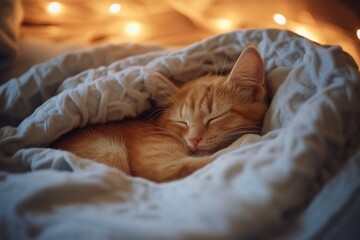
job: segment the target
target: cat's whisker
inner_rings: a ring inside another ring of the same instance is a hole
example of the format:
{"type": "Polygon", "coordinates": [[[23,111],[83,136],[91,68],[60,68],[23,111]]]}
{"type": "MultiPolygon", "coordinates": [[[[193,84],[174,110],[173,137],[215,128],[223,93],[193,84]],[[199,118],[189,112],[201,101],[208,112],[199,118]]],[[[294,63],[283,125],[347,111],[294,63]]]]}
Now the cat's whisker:
{"type": "MultiPolygon", "coordinates": [[[[177,104],[180,104],[181,102],[181,101],[178,96],[176,92],[175,92],[171,89],[170,88],[168,85],[163,82],[160,83],[169,91],[166,93],[169,93],[169,95],[164,95],[167,97],[169,97],[176,101],[177,104]]],[[[170,84],[174,84],[170,81],[169,79],[170,84]]],[[[175,88],[177,89],[176,86],[175,88]]]]}
{"type": "Polygon", "coordinates": [[[243,126],[230,129],[226,132],[228,132],[240,130],[245,130],[249,131],[252,130],[257,131],[261,131],[262,129],[262,127],[254,126],[250,126],[250,125],[248,126],[243,126]]]}
{"type": "Polygon", "coordinates": [[[263,131],[262,130],[262,128],[260,127],[249,127],[245,128],[239,127],[241,128],[235,128],[228,131],[229,132],[244,131],[259,132],[263,131]]]}
{"type": "Polygon", "coordinates": [[[176,98],[175,95],[171,95],[170,93],[164,93],[163,92],[162,97],[158,98],[160,97],[151,96],[151,99],[158,103],[160,103],[164,106],[168,106],[171,102],[172,101],[179,101],[173,98],[176,98]]]}
{"type": "Polygon", "coordinates": [[[235,128],[236,129],[231,129],[222,133],[222,139],[230,138],[234,138],[234,137],[238,136],[240,137],[241,135],[253,133],[251,134],[260,134],[261,132],[261,130],[259,129],[251,129],[235,128]]]}
{"type": "Polygon", "coordinates": [[[152,96],[151,99],[155,101],[156,103],[160,103],[162,105],[157,104],[157,106],[166,106],[170,103],[169,102],[165,100],[160,98],[156,98],[152,96]]]}
{"type": "MultiPolygon", "coordinates": [[[[173,99],[177,101],[177,103],[180,103],[181,101],[177,95],[177,93],[175,92],[168,86],[163,82],[161,82],[165,89],[167,89],[167,92],[165,92],[169,95],[165,95],[165,96],[173,99]]],[[[172,82],[171,84],[173,84],[172,82]]]]}
{"type": "Polygon", "coordinates": [[[227,58],[228,56],[225,50],[225,58],[222,68],[221,73],[218,75],[217,80],[218,82],[220,80],[223,75],[225,67],[227,62],[227,58]]]}
{"type": "Polygon", "coordinates": [[[152,121],[157,118],[163,114],[168,113],[171,111],[162,109],[161,111],[154,111],[154,112],[149,115],[151,116],[149,116],[151,121],[152,121]]]}
{"type": "Polygon", "coordinates": [[[254,54],[254,49],[243,53],[233,68],[235,75],[230,76],[230,81],[224,82],[223,74],[229,70],[229,60],[234,60],[227,53],[214,50],[215,46],[203,45],[207,50],[207,55],[202,64],[207,64],[209,74],[192,80],[184,86],[178,87],[177,83],[160,75],[152,76],[137,90],[149,96],[148,105],[155,103],[157,107],[135,119],[102,126],[94,126],[79,132],[75,132],[61,140],[57,145],[61,149],[70,151],[80,156],[92,159],[116,167],[133,176],[144,177],[157,182],[161,182],[178,179],[190,174],[213,160],[212,152],[218,151],[228,146],[244,134],[262,134],[262,129],[258,124],[265,111],[266,101],[262,102],[264,108],[255,106],[252,110],[246,95],[243,99],[244,90],[256,94],[258,87],[262,87],[263,81],[258,76],[263,75],[263,63],[258,54],[254,54]],[[229,109],[236,109],[243,106],[244,103],[251,109],[244,115],[249,115],[249,119],[235,118],[229,113],[229,109]],[[233,76],[244,76],[233,81],[233,76]],[[217,124],[210,124],[215,118],[217,124]],[[186,124],[181,127],[179,123],[186,124]],[[202,154],[203,158],[199,159],[202,154]],[[209,124],[205,124],[207,120],[209,124]]]}
{"type": "Polygon", "coordinates": [[[157,117],[165,112],[165,110],[163,109],[158,109],[154,111],[149,115],[149,117],[151,121],[155,119],[157,117]]]}
{"type": "Polygon", "coordinates": [[[163,113],[171,113],[171,111],[167,109],[163,110],[163,113]]]}
{"type": "Polygon", "coordinates": [[[213,71],[213,75],[217,75],[218,71],[217,66],[214,55],[213,54],[211,50],[206,46],[205,47],[207,51],[211,57],[212,61],[212,64],[214,68],[213,71]]]}
{"type": "Polygon", "coordinates": [[[155,110],[149,115],[151,115],[159,112],[163,112],[166,110],[163,108],[159,108],[155,110]]]}
{"type": "MultiPolygon", "coordinates": [[[[170,88],[167,84],[162,81],[159,81],[160,85],[165,89],[167,90],[165,92],[161,90],[161,95],[163,95],[165,99],[171,99],[177,103],[180,103],[181,101],[178,97],[175,91],[170,88]]],[[[162,99],[155,98],[153,95],[151,98],[156,101],[162,103],[168,104],[168,101],[165,101],[162,99]]],[[[147,88],[157,91],[160,91],[159,88],[150,85],[146,85],[147,88]]],[[[170,82],[170,80],[169,79],[170,84],[174,84],[170,82]]]]}
{"type": "Polygon", "coordinates": [[[235,128],[238,128],[236,129],[243,128],[262,128],[260,126],[250,125],[243,125],[235,128]]]}

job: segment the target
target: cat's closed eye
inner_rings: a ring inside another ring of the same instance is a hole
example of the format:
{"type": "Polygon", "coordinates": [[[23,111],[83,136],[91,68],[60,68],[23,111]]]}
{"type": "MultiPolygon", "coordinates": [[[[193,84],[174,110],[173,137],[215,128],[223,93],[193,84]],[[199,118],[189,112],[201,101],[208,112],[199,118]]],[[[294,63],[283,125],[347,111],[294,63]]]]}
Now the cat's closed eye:
{"type": "Polygon", "coordinates": [[[188,123],[184,121],[178,120],[174,120],[175,123],[179,125],[184,127],[188,127],[188,123]]]}
{"type": "Polygon", "coordinates": [[[239,58],[229,75],[223,76],[217,76],[207,75],[190,81],[168,95],[171,104],[163,108],[159,117],[154,118],[159,114],[158,110],[154,110],[151,120],[137,119],[111,124],[100,125],[86,128],[82,131],[74,132],[55,143],[57,148],[70,151],[82,157],[95,160],[116,167],[129,174],[160,182],[175,180],[189,175],[198,169],[213,161],[217,157],[217,153],[224,150],[230,144],[244,134],[257,132],[261,127],[261,123],[267,107],[265,97],[265,89],[263,85],[264,70],[261,57],[255,49],[249,47],[239,58]]]}
{"type": "Polygon", "coordinates": [[[209,125],[214,123],[222,119],[224,116],[222,113],[221,115],[217,115],[213,117],[212,117],[206,121],[206,125],[209,125]]]}

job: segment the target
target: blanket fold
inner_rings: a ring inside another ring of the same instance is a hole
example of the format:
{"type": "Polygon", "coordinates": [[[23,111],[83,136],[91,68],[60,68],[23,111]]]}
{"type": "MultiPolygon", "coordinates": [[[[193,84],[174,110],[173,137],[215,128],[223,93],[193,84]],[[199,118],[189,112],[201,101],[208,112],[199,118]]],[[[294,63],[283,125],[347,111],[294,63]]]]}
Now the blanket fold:
{"type": "MultiPolygon", "coordinates": [[[[321,46],[288,31],[260,29],[227,33],[204,40],[177,51],[163,50],[158,47],[133,45],[111,45],[99,47],[87,51],[66,54],[48,62],[34,67],[18,79],[14,79],[0,87],[0,167],[3,171],[0,178],[0,192],[7,192],[0,197],[0,227],[0,238],[15,239],[19,237],[53,239],[73,238],[84,239],[91,235],[96,239],[115,238],[157,239],[227,237],[255,237],[270,232],[286,223],[285,213],[302,206],[307,199],[321,171],[332,161],[339,162],[343,159],[349,159],[349,149],[353,147],[354,136],[359,135],[360,99],[360,80],[357,67],[352,58],[338,46],[321,46]],[[58,137],[74,128],[133,117],[151,108],[151,99],[158,105],[166,104],[169,79],[184,82],[205,74],[229,72],[238,56],[249,45],[256,45],[265,63],[267,83],[272,100],[264,120],[263,135],[253,143],[221,156],[209,165],[184,179],[164,184],[156,184],[146,180],[127,176],[120,171],[90,160],[80,158],[70,153],[46,148],[58,137]],[[21,174],[10,173],[15,170],[28,171],[21,174]]],[[[351,197],[351,191],[345,197],[351,197]]]]}

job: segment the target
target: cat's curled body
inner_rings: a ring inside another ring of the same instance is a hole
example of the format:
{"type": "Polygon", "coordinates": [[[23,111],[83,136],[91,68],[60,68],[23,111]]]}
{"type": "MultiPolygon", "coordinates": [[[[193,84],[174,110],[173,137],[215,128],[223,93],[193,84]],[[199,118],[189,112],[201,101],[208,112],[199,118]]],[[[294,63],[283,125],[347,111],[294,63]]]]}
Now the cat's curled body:
{"type": "Polygon", "coordinates": [[[142,177],[158,182],[162,182],[174,180],[187,176],[212,161],[218,156],[228,151],[237,144],[237,139],[245,133],[251,133],[259,131],[267,106],[265,97],[264,76],[263,64],[260,56],[255,48],[251,47],[244,50],[228,76],[207,76],[188,82],[178,89],[171,98],[171,102],[159,117],[154,120],[131,119],[120,122],[93,126],[73,131],[59,139],[52,147],[67,150],[82,157],[95,160],[118,168],[129,175],[142,177]]]}

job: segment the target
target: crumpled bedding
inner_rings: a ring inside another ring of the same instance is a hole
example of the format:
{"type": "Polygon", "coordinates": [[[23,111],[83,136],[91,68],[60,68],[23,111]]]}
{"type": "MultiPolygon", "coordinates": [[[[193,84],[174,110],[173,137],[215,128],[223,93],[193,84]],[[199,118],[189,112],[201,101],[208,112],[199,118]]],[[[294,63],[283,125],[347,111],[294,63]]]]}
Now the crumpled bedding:
{"type": "MultiPolygon", "coordinates": [[[[69,53],[42,64],[35,66],[19,78],[13,79],[0,87],[0,169],[0,239],[105,239],[116,238],[127,239],[242,238],[268,235],[288,222],[288,214],[300,207],[307,201],[320,174],[331,163],[347,162],[359,148],[360,98],[360,81],[357,67],[353,59],[338,46],[321,46],[288,31],[270,29],[233,32],[213,37],[179,50],[168,50],[157,47],[132,44],[107,45],[80,52],[69,53]],[[164,77],[183,82],[208,73],[229,71],[241,52],[247,45],[256,45],[264,60],[269,94],[272,100],[264,120],[263,135],[254,143],[241,147],[220,157],[204,168],[181,180],[158,185],[145,179],[129,177],[118,170],[87,159],[83,159],[67,152],[48,148],[50,144],[60,136],[74,128],[136,116],[151,107],[151,99],[156,99],[164,88],[164,77]]],[[[349,191],[343,198],[350,198],[353,192],[349,191]]]]}

